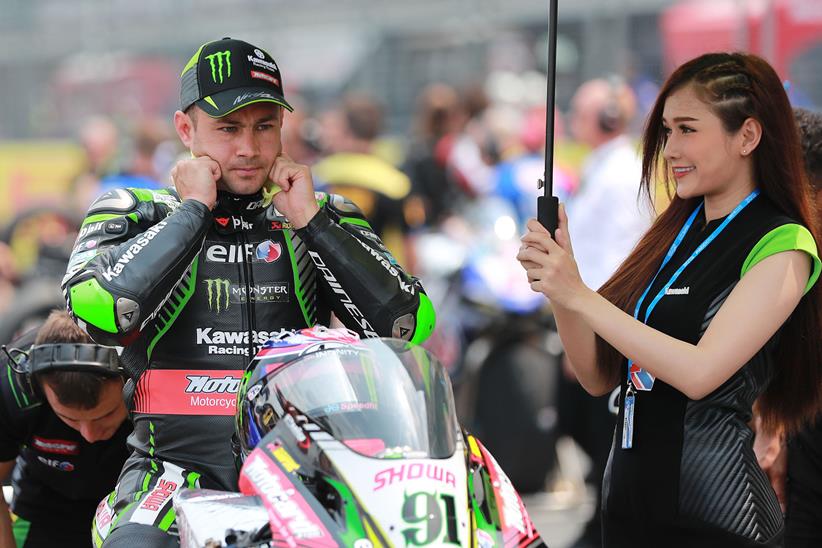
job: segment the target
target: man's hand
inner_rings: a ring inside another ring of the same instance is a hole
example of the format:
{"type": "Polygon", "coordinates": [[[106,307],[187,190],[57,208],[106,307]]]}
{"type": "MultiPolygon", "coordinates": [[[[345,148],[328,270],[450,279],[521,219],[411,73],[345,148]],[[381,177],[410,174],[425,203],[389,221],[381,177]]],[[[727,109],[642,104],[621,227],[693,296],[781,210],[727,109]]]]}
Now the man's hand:
{"type": "Polygon", "coordinates": [[[204,204],[210,209],[214,208],[217,198],[216,182],[221,178],[221,168],[217,162],[207,156],[180,160],[171,170],[172,180],[181,200],[192,199],[199,201],[204,204]]]}
{"type": "Polygon", "coordinates": [[[297,228],[304,228],[319,210],[316,201],[311,173],[308,167],[294,162],[283,153],[276,159],[269,176],[272,183],[282,189],[273,196],[273,205],[297,228]]]}

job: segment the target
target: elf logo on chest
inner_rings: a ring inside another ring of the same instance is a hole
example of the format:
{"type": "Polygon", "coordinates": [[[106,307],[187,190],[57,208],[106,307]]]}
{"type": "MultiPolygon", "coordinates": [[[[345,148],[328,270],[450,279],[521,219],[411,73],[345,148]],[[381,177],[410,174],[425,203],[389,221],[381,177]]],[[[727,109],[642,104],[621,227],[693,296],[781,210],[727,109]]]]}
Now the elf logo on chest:
{"type": "Polygon", "coordinates": [[[267,240],[257,243],[235,244],[215,244],[206,246],[206,262],[229,263],[258,262],[272,263],[278,260],[282,254],[282,245],[278,242],[274,242],[271,240],[267,240]]]}
{"type": "Polygon", "coordinates": [[[37,458],[41,463],[47,466],[54,468],[63,472],[71,472],[75,469],[74,465],[70,462],[66,461],[62,461],[55,459],[51,459],[43,457],[38,455],[37,458]]]}
{"type": "Polygon", "coordinates": [[[686,287],[678,288],[668,288],[665,293],[665,295],[689,295],[689,286],[684,286],[686,287]]]}

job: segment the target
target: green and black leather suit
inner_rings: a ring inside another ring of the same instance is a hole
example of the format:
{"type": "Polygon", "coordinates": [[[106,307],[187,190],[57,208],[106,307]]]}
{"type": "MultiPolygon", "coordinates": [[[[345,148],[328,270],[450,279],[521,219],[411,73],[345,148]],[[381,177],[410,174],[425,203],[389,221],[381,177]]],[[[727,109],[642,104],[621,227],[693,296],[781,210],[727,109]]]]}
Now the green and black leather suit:
{"type": "MultiPolygon", "coordinates": [[[[135,453],[125,466],[116,498],[125,500],[120,491],[134,489],[130,496],[151,490],[164,465],[184,470],[183,481],[212,488],[233,490],[237,477],[230,441],[233,431],[234,397],[245,367],[271,332],[328,323],[332,312],[345,325],[365,337],[392,336],[421,343],[434,328],[434,311],[418,280],[405,273],[388,252],[355,205],[340,196],[317,193],[320,211],[305,228],[296,231],[263,193],[243,197],[220,192],[213,212],[197,200],[180,201],[174,190],[116,189],[102,196],[90,207],[62,284],[69,311],[97,343],[124,346],[121,359],[130,377],[125,396],[134,421],[134,433],[128,440],[135,453]],[[121,485],[129,474],[131,487],[121,485]]],[[[115,501],[114,513],[126,511],[115,501]]]]}

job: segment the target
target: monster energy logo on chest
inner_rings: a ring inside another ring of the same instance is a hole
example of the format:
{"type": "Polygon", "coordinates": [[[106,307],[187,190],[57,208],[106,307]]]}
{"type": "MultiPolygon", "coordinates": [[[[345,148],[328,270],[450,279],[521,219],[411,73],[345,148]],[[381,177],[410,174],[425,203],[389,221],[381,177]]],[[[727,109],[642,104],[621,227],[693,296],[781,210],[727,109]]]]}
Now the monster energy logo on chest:
{"type": "Polygon", "coordinates": [[[231,78],[231,51],[227,50],[206,56],[210,64],[212,79],[217,84],[219,79],[219,83],[222,84],[224,79],[223,72],[224,65],[227,69],[225,78],[231,78]]]}
{"type": "Polygon", "coordinates": [[[242,304],[250,302],[261,304],[268,303],[278,303],[289,302],[290,298],[289,284],[285,282],[275,282],[259,284],[249,287],[242,284],[232,284],[229,279],[204,279],[203,282],[206,286],[209,310],[219,314],[228,310],[232,304],[242,304]]]}
{"type": "Polygon", "coordinates": [[[226,279],[207,279],[203,282],[207,285],[207,292],[209,309],[217,312],[218,314],[222,311],[227,310],[230,305],[229,297],[230,287],[230,280],[226,279]]]}

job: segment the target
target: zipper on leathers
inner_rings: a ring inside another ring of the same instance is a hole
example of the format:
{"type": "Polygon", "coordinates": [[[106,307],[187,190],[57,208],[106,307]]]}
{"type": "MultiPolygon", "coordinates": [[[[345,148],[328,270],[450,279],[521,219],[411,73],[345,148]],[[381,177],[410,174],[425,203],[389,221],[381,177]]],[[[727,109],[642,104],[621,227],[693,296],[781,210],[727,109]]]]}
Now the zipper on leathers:
{"type": "Polygon", "coordinates": [[[249,243],[244,230],[242,230],[238,233],[243,254],[243,262],[242,260],[244,278],[243,282],[246,288],[246,301],[244,307],[249,328],[248,348],[249,352],[247,358],[246,367],[254,357],[256,353],[254,339],[254,333],[257,331],[253,300],[252,300],[254,284],[251,261],[252,253],[246,253],[249,243]]]}

